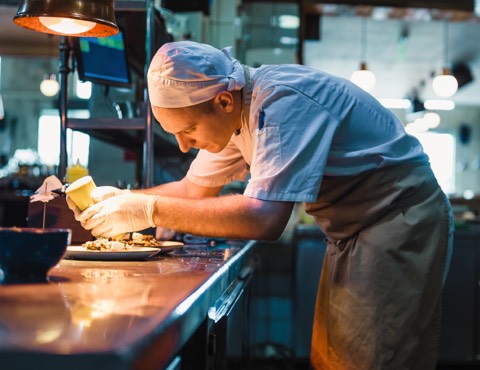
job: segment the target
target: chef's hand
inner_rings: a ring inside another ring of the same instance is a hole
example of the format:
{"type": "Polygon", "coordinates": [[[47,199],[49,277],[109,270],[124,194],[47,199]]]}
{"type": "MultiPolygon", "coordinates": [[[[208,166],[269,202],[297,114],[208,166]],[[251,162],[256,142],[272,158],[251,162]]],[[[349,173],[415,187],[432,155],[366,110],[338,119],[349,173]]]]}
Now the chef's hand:
{"type": "Polygon", "coordinates": [[[128,189],[119,189],[115,187],[111,186],[99,186],[94,189],[90,194],[94,201],[96,203],[114,196],[132,192],[128,189]]]}
{"type": "Polygon", "coordinates": [[[66,201],[69,208],[70,209],[73,211],[74,215],[75,219],[76,218],[80,215],[81,211],[74,202],[70,199],[68,195],[66,197],[66,201]]]}
{"type": "MultiPolygon", "coordinates": [[[[130,189],[119,189],[115,187],[111,186],[101,186],[95,188],[90,194],[94,201],[96,203],[114,196],[126,193],[130,193],[130,189]]],[[[67,194],[66,199],[68,207],[73,211],[75,218],[76,218],[80,215],[81,211],[71,199],[70,199],[67,194]]]]}
{"type": "Polygon", "coordinates": [[[129,192],[107,199],[91,206],[75,217],[82,225],[86,229],[91,231],[92,235],[109,238],[129,232],[140,231],[149,227],[155,227],[153,220],[154,203],[157,198],[156,196],[129,192]]]}

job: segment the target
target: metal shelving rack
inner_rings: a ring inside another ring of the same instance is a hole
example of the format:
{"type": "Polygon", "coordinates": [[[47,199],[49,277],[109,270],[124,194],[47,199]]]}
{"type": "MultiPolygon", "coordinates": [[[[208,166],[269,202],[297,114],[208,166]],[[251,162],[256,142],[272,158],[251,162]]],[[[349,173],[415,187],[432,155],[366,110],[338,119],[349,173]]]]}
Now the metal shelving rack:
{"type": "MultiPolygon", "coordinates": [[[[143,147],[142,170],[142,187],[151,187],[153,176],[154,146],[153,143],[154,139],[153,126],[154,119],[150,105],[148,102],[148,90],[144,88],[144,99],[147,103],[145,117],[140,118],[126,119],[99,118],[91,119],[72,119],[67,117],[68,105],[68,74],[74,71],[71,65],[72,45],[71,38],[67,36],[62,36],[59,48],[60,52],[59,75],[60,88],[59,101],[59,111],[61,124],[60,145],[60,158],[58,170],[58,176],[61,180],[65,177],[67,165],[66,134],[67,128],[83,131],[96,130],[144,130],[143,147]]],[[[146,0],[144,1],[117,1],[115,5],[115,11],[121,10],[126,11],[145,10],[146,16],[145,55],[144,77],[145,81],[149,63],[153,56],[154,50],[153,34],[155,25],[154,12],[154,0],[146,0]]],[[[124,140],[128,140],[127,136],[124,140]]]]}

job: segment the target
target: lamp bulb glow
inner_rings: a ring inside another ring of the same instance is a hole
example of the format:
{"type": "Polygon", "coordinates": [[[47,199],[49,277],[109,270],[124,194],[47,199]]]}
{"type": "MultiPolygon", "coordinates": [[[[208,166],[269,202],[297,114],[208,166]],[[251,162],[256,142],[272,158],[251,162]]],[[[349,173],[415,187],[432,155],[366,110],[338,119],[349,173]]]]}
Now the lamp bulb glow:
{"type": "Polygon", "coordinates": [[[426,112],[423,117],[423,118],[429,129],[434,129],[438,127],[440,125],[441,119],[438,113],[434,112],[426,112]]]}
{"type": "Polygon", "coordinates": [[[432,86],[433,90],[437,95],[441,97],[446,98],[453,96],[457,92],[458,88],[458,83],[455,77],[449,74],[440,74],[435,77],[432,82],[432,86]]]}
{"type": "Polygon", "coordinates": [[[354,71],[351,76],[351,81],[366,91],[369,92],[373,89],[376,83],[376,79],[375,75],[372,71],[365,69],[359,69],[361,70],[354,71]]]}
{"type": "Polygon", "coordinates": [[[81,20],[68,18],[54,17],[39,17],[40,22],[49,29],[62,34],[78,34],[86,32],[94,28],[96,24],[95,22],[81,20]]]}
{"type": "Polygon", "coordinates": [[[50,97],[54,96],[58,93],[59,89],[59,84],[55,77],[55,75],[50,75],[45,78],[42,81],[40,85],[40,90],[44,96],[50,97]]]}

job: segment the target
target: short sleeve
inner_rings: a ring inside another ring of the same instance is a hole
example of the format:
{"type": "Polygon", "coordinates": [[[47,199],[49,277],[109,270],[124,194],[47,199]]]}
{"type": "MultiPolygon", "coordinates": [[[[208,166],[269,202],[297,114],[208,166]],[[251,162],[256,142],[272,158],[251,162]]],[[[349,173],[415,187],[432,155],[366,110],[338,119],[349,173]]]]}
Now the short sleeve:
{"type": "Polygon", "coordinates": [[[189,180],[198,185],[206,187],[212,187],[223,186],[234,181],[244,181],[249,173],[246,163],[240,151],[234,143],[230,142],[220,153],[211,153],[205,150],[200,150],[191,164],[186,176],[189,180]]]}

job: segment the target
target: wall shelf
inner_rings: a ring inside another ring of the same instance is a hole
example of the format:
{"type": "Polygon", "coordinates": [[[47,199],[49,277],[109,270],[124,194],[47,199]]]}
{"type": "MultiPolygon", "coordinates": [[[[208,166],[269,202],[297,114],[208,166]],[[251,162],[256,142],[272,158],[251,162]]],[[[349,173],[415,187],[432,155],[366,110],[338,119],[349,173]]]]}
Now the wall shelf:
{"type": "MultiPolygon", "coordinates": [[[[75,119],[69,118],[68,123],[68,128],[85,133],[99,140],[130,150],[142,151],[145,137],[144,136],[146,121],[147,120],[143,117],[128,119],[106,118],[75,119]]],[[[156,124],[154,124],[153,135],[153,144],[156,148],[155,153],[155,157],[174,155],[182,155],[174,137],[166,133],[156,124]]]]}

